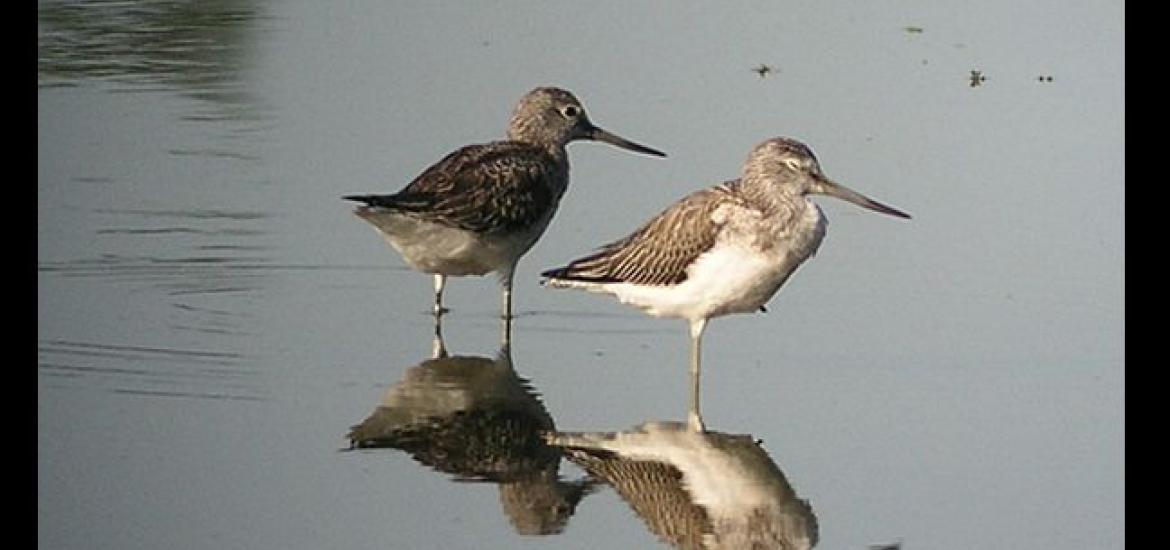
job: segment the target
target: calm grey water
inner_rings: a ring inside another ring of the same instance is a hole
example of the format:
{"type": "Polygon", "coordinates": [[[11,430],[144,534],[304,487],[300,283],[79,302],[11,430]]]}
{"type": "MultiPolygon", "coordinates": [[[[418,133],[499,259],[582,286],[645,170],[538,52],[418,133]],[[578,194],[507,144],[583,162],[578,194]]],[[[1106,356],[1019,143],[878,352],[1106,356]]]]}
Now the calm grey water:
{"type": "Polygon", "coordinates": [[[905,223],[826,198],[817,200],[832,221],[823,248],[770,303],[768,314],[715,319],[704,338],[704,413],[709,429],[756,438],[789,486],[816,511],[821,548],[852,549],[900,541],[904,548],[1119,548],[1124,546],[1124,15],[1122,2],[742,2],[717,9],[706,3],[339,3],[228,1],[39,2],[38,187],[38,535],[40,548],[625,548],[667,546],[612,485],[593,485],[583,469],[528,440],[543,480],[527,492],[498,472],[463,474],[419,450],[423,435],[347,452],[351,427],[381,413],[397,423],[406,408],[382,407],[395,394],[461,419],[517,414],[514,425],[575,431],[628,431],[644,422],[684,420],[688,395],[686,325],[648,318],[605,297],[540,288],[535,274],[622,235],[688,192],[734,177],[751,146],[776,134],[797,137],[812,146],[828,176],[915,216],[905,223]],[[576,91],[599,126],[669,153],[668,159],[645,158],[598,143],[572,144],[573,184],[547,234],[519,264],[510,370],[499,363],[498,290],[492,278],[456,279],[448,287],[443,333],[449,353],[502,373],[489,385],[424,368],[433,351],[429,277],[410,271],[339,196],[397,190],[433,161],[462,144],[500,138],[514,102],[533,86],[550,84],[576,91]],[[971,87],[973,69],[987,78],[971,87]]]}

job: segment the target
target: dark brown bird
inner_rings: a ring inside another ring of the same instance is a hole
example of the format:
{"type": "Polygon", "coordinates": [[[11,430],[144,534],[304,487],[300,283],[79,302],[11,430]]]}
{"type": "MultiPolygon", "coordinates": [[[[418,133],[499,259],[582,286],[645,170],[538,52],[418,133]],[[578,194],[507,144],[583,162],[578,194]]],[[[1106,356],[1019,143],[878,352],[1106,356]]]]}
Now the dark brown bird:
{"type": "Polygon", "coordinates": [[[569,164],[565,145],[576,140],[597,140],[640,153],[665,157],[665,153],[629,141],[593,125],[577,98],[566,90],[542,86],[531,91],[520,100],[508,125],[506,140],[466,146],[454,151],[430,167],[397,193],[384,195],[351,195],[343,198],[364,203],[354,213],[372,225],[413,269],[434,275],[435,289],[434,313],[443,313],[442,294],[447,277],[499,273],[502,290],[502,317],[511,318],[512,279],[518,261],[542,235],[556,211],[569,183],[569,164]]]}

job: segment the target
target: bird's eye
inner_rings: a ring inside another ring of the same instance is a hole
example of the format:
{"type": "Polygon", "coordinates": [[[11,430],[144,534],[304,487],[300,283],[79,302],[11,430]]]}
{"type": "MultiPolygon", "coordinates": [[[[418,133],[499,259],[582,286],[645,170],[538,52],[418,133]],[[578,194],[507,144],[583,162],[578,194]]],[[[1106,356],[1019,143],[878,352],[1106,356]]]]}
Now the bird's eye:
{"type": "Polygon", "coordinates": [[[797,171],[804,171],[806,168],[804,164],[800,160],[792,158],[788,158],[783,161],[791,170],[797,171]]]}
{"type": "Polygon", "coordinates": [[[562,110],[562,114],[567,118],[573,118],[577,117],[580,111],[577,107],[572,105],[567,105],[562,110]]]}

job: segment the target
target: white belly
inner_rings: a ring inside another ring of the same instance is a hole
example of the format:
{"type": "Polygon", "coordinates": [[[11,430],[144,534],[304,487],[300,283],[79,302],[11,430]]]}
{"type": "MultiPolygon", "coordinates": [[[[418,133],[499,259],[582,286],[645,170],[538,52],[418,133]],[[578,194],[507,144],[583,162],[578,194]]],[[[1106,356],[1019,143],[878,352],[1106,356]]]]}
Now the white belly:
{"type": "Polygon", "coordinates": [[[647,286],[622,283],[607,285],[604,290],[613,294],[622,302],[640,308],[651,316],[688,319],[710,318],[735,313],[750,313],[756,311],[771,298],[795,265],[788,265],[779,254],[761,254],[746,247],[736,246],[719,246],[701,256],[688,271],[688,279],[681,284],[666,286],[647,286]]]}
{"type": "Polygon", "coordinates": [[[510,268],[534,243],[543,231],[546,222],[523,232],[482,234],[415,219],[395,214],[380,215],[375,227],[388,243],[399,252],[410,267],[421,272],[454,276],[481,275],[510,268]]]}

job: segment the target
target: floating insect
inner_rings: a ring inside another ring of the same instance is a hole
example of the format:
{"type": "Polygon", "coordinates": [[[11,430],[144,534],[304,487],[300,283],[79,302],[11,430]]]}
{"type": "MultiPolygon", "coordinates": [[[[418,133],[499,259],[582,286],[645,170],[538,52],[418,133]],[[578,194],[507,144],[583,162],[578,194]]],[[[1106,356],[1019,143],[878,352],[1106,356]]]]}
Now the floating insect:
{"type": "Polygon", "coordinates": [[[905,32],[915,34],[920,34],[925,30],[921,27],[915,26],[907,26],[903,28],[905,32]]]}
{"type": "Polygon", "coordinates": [[[776,70],[768,65],[760,63],[760,65],[752,69],[752,71],[758,74],[760,78],[764,78],[776,70]]]}
{"type": "Polygon", "coordinates": [[[970,78],[970,87],[976,87],[981,85],[986,79],[982,72],[977,70],[971,70],[969,80],[970,78]]]}

